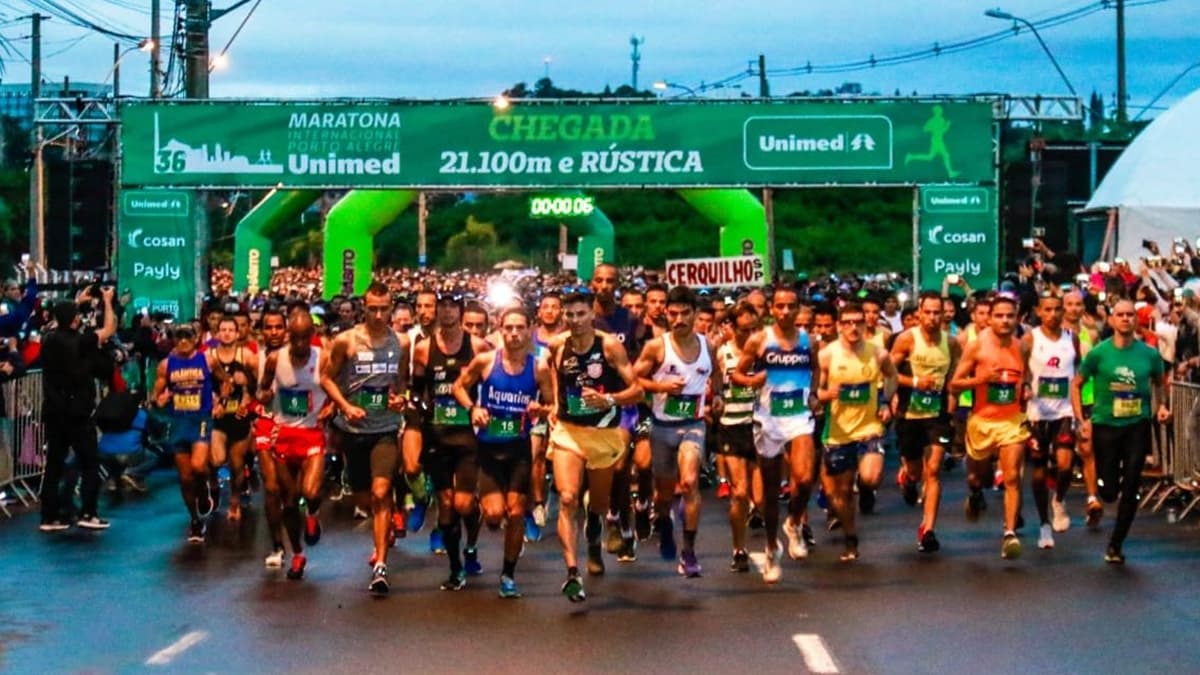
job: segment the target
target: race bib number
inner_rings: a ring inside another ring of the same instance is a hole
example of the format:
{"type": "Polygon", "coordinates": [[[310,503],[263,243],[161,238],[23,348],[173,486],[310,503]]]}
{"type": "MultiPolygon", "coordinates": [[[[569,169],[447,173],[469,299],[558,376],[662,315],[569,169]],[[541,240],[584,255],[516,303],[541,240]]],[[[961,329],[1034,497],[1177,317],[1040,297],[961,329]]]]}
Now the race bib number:
{"type": "Polygon", "coordinates": [[[941,393],[937,391],[913,390],[910,398],[909,407],[909,412],[920,414],[936,414],[941,412],[941,393]]]}
{"type": "Polygon", "coordinates": [[[1113,392],[1113,418],[1133,418],[1143,416],[1143,401],[1140,395],[1135,392],[1113,392]]]}
{"type": "Polygon", "coordinates": [[[240,400],[231,398],[226,400],[224,407],[224,411],[229,414],[234,414],[238,412],[240,405],[240,400]]]}
{"type": "Polygon", "coordinates": [[[492,438],[505,439],[514,439],[519,437],[522,425],[522,421],[520,417],[516,417],[495,415],[491,415],[487,427],[487,435],[492,438]]]}
{"type": "Polygon", "coordinates": [[[355,400],[357,406],[368,412],[383,412],[387,407],[388,387],[363,387],[357,393],[355,400]]]}
{"type": "Polygon", "coordinates": [[[311,399],[310,394],[307,390],[287,389],[280,389],[279,394],[280,408],[282,413],[289,416],[307,416],[311,411],[311,399]]]}
{"type": "Polygon", "coordinates": [[[669,416],[679,418],[693,418],[697,417],[699,405],[699,395],[668,395],[664,405],[664,413],[669,416]]]}
{"type": "Polygon", "coordinates": [[[434,407],[434,424],[448,426],[464,426],[469,424],[469,417],[468,410],[459,405],[454,399],[436,399],[434,407]]]}
{"type": "Polygon", "coordinates": [[[1017,399],[1017,387],[1015,383],[994,382],[987,385],[987,402],[991,404],[1002,405],[1015,403],[1017,399]]]}
{"type": "Polygon", "coordinates": [[[869,404],[870,382],[856,384],[843,384],[839,386],[838,395],[838,402],[844,405],[849,405],[860,406],[869,404]]]}
{"type": "Polygon", "coordinates": [[[785,392],[771,392],[769,409],[771,416],[782,417],[801,415],[808,412],[806,404],[806,392],[802,390],[785,392]]]}
{"type": "Polygon", "coordinates": [[[568,392],[567,397],[567,404],[568,414],[575,416],[581,416],[593,414],[601,412],[598,408],[594,408],[587,405],[584,401],[581,392],[568,392]]]}
{"type": "Polygon", "coordinates": [[[745,403],[752,402],[756,395],[756,391],[752,387],[735,386],[730,387],[729,393],[727,397],[729,402],[740,403],[745,403]]]}
{"type": "Polygon", "coordinates": [[[201,410],[201,395],[198,393],[174,393],[172,399],[172,403],[174,411],[179,412],[196,412],[201,410]]]}
{"type": "Polygon", "coordinates": [[[1068,387],[1069,379],[1064,377],[1060,378],[1038,377],[1037,396],[1044,399],[1067,399],[1069,392],[1068,387]]]}

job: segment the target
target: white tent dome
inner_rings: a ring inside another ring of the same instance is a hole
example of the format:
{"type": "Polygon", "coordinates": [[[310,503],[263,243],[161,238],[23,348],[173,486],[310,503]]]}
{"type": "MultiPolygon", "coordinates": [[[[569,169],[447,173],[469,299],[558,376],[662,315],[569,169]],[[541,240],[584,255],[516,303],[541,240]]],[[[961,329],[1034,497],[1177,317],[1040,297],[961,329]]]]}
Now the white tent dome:
{"type": "Polygon", "coordinates": [[[1140,247],[1142,239],[1155,240],[1165,251],[1174,237],[1194,238],[1200,234],[1200,90],[1196,90],[1166,111],[1145,128],[1122,154],[1089,200],[1085,210],[1118,209],[1116,254],[1131,261],[1148,254],[1140,247]]]}

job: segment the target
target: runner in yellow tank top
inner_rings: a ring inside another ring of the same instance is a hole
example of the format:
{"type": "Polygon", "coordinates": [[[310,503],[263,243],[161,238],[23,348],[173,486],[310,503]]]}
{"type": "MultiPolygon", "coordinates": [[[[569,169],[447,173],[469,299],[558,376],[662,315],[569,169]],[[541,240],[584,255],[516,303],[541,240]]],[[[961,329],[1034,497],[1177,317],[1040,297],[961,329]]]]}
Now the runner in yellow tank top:
{"type": "Polygon", "coordinates": [[[856,468],[860,489],[873,490],[877,488],[882,477],[883,459],[882,437],[885,424],[890,420],[889,396],[880,396],[879,385],[882,375],[886,384],[885,392],[891,389],[895,378],[895,370],[885,351],[864,339],[863,332],[864,316],[861,306],[848,302],[839,312],[839,340],[820,351],[820,375],[819,400],[827,406],[826,450],[822,473],[823,486],[845,533],[845,550],[840,559],[846,562],[858,559],[858,539],[855,520],[856,511],[852,498],[856,468]]]}
{"type": "Polygon", "coordinates": [[[1020,467],[1029,433],[1024,424],[1021,399],[1026,367],[1026,357],[1016,336],[1017,304],[1012,297],[1001,295],[993,300],[989,322],[989,330],[983,331],[976,340],[967,346],[950,385],[953,392],[974,390],[974,406],[967,423],[968,484],[971,491],[967,504],[968,519],[977,520],[982,501],[982,486],[991,473],[991,459],[998,455],[1005,485],[1005,532],[1002,544],[1002,557],[1014,558],[1020,555],[1021,545],[1015,533],[1016,520],[1020,509],[1020,467]]]}

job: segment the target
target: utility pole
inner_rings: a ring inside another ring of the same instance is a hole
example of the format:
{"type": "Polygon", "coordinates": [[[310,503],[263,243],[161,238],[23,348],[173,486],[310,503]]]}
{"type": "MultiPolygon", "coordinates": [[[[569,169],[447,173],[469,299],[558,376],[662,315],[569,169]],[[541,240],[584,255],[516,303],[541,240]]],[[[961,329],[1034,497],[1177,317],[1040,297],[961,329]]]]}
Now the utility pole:
{"type": "Polygon", "coordinates": [[[185,39],[185,97],[196,99],[209,99],[209,29],[211,25],[209,14],[210,6],[208,0],[185,0],[185,21],[184,25],[185,39]]]}
{"type": "Polygon", "coordinates": [[[762,98],[770,98],[769,86],[767,78],[765,60],[765,55],[761,54],[758,57],[759,91],[759,96],[762,98]]]}
{"type": "Polygon", "coordinates": [[[1117,125],[1124,125],[1127,121],[1126,101],[1127,97],[1125,40],[1125,5],[1124,0],[1116,0],[1116,20],[1117,42],[1116,46],[1117,64],[1117,125]]]}
{"type": "Polygon", "coordinates": [[[34,119],[32,140],[33,164],[30,181],[30,214],[29,245],[31,258],[35,263],[45,266],[44,200],[43,129],[37,122],[38,110],[37,101],[41,96],[41,21],[50,17],[36,13],[32,14],[31,47],[31,76],[30,99],[34,119]]]}
{"type": "Polygon", "coordinates": [[[160,79],[161,63],[161,41],[160,18],[160,0],[151,0],[151,25],[150,38],[152,42],[150,65],[150,98],[155,99],[161,98],[161,83],[160,79]]]}
{"type": "Polygon", "coordinates": [[[112,76],[113,90],[113,100],[120,98],[120,71],[121,49],[120,43],[113,43],[113,72],[112,76]]]}
{"type": "Polygon", "coordinates": [[[630,38],[630,43],[632,47],[631,57],[632,67],[632,76],[631,83],[632,89],[636,92],[638,88],[638,74],[640,61],[641,57],[639,49],[645,41],[644,37],[640,38],[633,34],[630,38]]]}

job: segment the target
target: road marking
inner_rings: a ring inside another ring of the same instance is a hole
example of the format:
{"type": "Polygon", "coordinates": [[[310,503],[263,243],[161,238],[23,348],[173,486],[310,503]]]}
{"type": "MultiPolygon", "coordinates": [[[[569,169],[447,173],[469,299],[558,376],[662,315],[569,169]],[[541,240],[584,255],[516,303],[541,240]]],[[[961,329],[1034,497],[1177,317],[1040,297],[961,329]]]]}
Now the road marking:
{"type": "Polygon", "coordinates": [[[766,565],[766,556],[765,552],[754,552],[749,554],[750,559],[761,575],[766,565]]]}
{"type": "Polygon", "coordinates": [[[835,674],[840,672],[836,662],[821,637],[815,634],[796,634],[791,637],[802,655],[809,671],[813,673],[826,674],[835,674]]]}
{"type": "Polygon", "coordinates": [[[145,661],[145,665],[166,665],[168,664],[187,650],[205,640],[208,634],[204,631],[193,631],[184,635],[175,642],[151,656],[145,661]]]}

